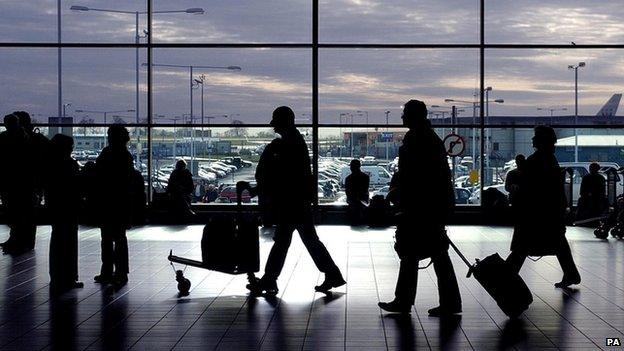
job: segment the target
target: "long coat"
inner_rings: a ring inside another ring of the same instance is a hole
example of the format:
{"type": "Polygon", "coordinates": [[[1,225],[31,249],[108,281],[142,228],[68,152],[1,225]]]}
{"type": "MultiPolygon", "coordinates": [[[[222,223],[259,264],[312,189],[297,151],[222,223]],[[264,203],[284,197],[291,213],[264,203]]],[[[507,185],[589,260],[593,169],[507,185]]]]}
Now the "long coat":
{"type": "Polygon", "coordinates": [[[112,226],[129,228],[132,220],[132,176],[134,168],[132,156],[125,147],[114,148],[109,145],[102,150],[96,161],[98,203],[97,203],[100,227],[112,226]]]}
{"type": "Polygon", "coordinates": [[[564,175],[553,152],[538,150],[527,158],[526,166],[524,174],[525,178],[523,185],[516,194],[516,199],[519,209],[518,218],[515,225],[511,246],[511,250],[523,250],[529,253],[536,252],[550,251],[554,254],[553,248],[557,246],[565,236],[565,215],[567,204],[564,185],[564,175]]]}

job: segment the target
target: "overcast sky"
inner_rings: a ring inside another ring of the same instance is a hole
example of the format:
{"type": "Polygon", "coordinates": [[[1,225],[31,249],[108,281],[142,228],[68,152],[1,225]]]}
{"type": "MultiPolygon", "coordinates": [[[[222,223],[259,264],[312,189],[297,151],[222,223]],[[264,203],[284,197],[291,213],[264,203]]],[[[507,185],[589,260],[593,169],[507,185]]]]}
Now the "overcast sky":
{"type": "MultiPolygon", "coordinates": [[[[384,111],[391,110],[390,123],[399,123],[400,107],[409,98],[422,98],[430,105],[443,105],[445,98],[471,100],[479,85],[479,51],[474,49],[363,50],[321,49],[319,55],[319,107],[321,123],[338,123],[340,113],[368,111],[369,123],[385,123],[384,111]]],[[[240,66],[242,71],[196,69],[194,78],[205,73],[204,100],[205,116],[230,116],[248,123],[268,123],[272,109],[280,105],[290,105],[304,122],[312,110],[311,49],[154,49],[153,63],[185,65],[240,66]]],[[[566,66],[583,61],[588,65],[579,70],[580,114],[594,115],[613,93],[624,93],[624,50],[525,50],[512,49],[486,51],[486,85],[493,87],[492,99],[504,99],[506,103],[490,105],[490,113],[496,115],[534,115],[542,113],[536,108],[574,108],[574,74],[566,66]]],[[[319,36],[322,43],[441,43],[476,44],[479,39],[479,0],[320,0],[319,36]]],[[[154,14],[153,42],[228,43],[232,42],[307,43],[311,42],[311,0],[180,0],[176,1],[154,0],[154,10],[161,11],[203,7],[206,14],[154,14]]],[[[624,43],[624,8],[620,0],[498,0],[486,2],[486,40],[491,43],[565,44],[624,43]]],[[[63,49],[63,101],[71,104],[67,112],[80,120],[85,114],[74,110],[135,110],[135,49],[63,49]]],[[[19,109],[30,110],[40,121],[57,114],[57,49],[22,49],[0,48],[0,114],[19,109]]],[[[146,11],[146,2],[133,0],[62,0],[62,37],[65,42],[96,42],[133,43],[135,26],[133,14],[69,11],[71,5],[130,11],[146,11]]],[[[57,41],[56,20],[56,0],[2,0],[0,4],[0,42],[53,42],[57,41]]],[[[189,69],[154,67],[154,114],[165,116],[160,121],[190,113],[189,69]]],[[[146,112],[146,69],[141,67],[140,112],[143,119],[146,112]]],[[[201,93],[197,88],[194,92],[193,116],[201,117],[201,93]]],[[[89,117],[101,122],[104,115],[91,112],[89,117]]],[[[146,28],[145,15],[140,15],[140,31],[146,28]]],[[[128,116],[128,123],[136,118],[131,113],[117,113],[128,116]]],[[[141,51],[140,64],[146,61],[146,51],[141,51]]],[[[361,114],[357,122],[365,123],[365,114],[361,114]]],[[[218,117],[213,123],[227,121],[218,117]]]]}

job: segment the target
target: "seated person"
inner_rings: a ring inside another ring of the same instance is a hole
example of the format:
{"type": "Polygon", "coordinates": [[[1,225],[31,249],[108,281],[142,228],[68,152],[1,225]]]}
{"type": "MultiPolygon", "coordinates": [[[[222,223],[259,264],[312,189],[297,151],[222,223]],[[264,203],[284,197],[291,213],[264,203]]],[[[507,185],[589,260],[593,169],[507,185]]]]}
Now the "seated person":
{"type": "Polygon", "coordinates": [[[187,168],[185,160],[178,160],[176,163],[176,167],[171,174],[168,181],[167,191],[169,195],[172,215],[177,219],[181,220],[188,216],[193,214],[191,207],[191,198],[194,188],[192,176],[191,172],[187,168]]]}
{"type": "Polygon", "coordinates": [[[361,223],[365,209],[369,201],[369,184],[370,180],[369,175],[361,171],[361,163],[358,159],[354,159],[350,163],[351,174],[345,178],[345,189],[347,200],[349,218],[352,224],[357,224],[361,223]]]}

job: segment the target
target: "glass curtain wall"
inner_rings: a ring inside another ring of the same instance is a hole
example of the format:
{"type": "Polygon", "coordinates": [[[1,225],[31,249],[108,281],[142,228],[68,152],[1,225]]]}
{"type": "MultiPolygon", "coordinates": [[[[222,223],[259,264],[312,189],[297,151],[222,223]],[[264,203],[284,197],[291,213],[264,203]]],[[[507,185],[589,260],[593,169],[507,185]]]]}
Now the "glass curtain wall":
{"type": "Polygon", "coordinates": [[[143,173],[150,196],[165,191],[173,165],[179,158],[187,161],[195,179],[194,201],[199,204],[232,202],[232,185],[239,180],[254,181],[254,169],[265,146],[276,136],[269,124],[272,110],[286,104],[295,110],[297,126],[308,144],[312,168],[318,180],[317,203],[324,206],[345,205],[344,184],[350,159],[360,158],[371,178],[371,195],[385,195],[390,177],[397,169],[398,148],[406,131],[401,124],[402,104],[413,98],[427,102],[430,121],[440,137],[454,143],[449,158],[459,205],[478,206],[484,186],[503,190],[506,173],[515,167],[514,156],[532,153],[531,128],[538,124],[554,125],[558,136],[557,158],[580,169],[594,160],[614,166],[624,165],[623,135],[624,121],[619,106],[624,86],[624,10],[618,0],[595,2],[551,0],[546,1],[426,0],[421,1],[277,0],[256,1],[152,0],[109,1],[97,0],[59,0],[34,4],[18,0],[0,2],[0,114],[28,110],[42,134],[70,134],[75,140],[75,158],[82,163],[95,159],[105,144],[105,128],[115,123],[127,125],[132,135],[130,146],[137,168],[143,173]]]}

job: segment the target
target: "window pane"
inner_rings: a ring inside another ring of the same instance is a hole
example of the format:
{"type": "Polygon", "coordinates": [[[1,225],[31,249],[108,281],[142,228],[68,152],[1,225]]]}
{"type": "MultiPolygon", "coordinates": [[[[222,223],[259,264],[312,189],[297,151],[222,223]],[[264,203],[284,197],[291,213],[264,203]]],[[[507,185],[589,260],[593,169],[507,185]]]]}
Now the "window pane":
{"type": "MultiPolygon", "coordinates": [[[[193,194],[193,201],[199,203],[236,203],[235,184],[239,181],[248,181],[255,184],[255,170],[259,159],[264,149],[276,136],[271,127],[261,128],[249,128],[242,126],[234,126],[227,128],[207,128],[182,126],[174,128],[155,128],[152,132],[152,175],[153,185],[156,192],[165,192],[168,180],[177,160],[184,159],[193,175],[196,190],[193,194]]],[[[306,141],[310,146],[312,139],[311,128],[298,128],[306,141]]],[[[243,201],[257,203],[257,198],[251,199],[245,194],[243,201]]]]}
{"type": "MultiPolygon", "coordinates": [[[[146,72],[139,67],[138,113],[137,109],[136,64],[136,49],[72,49],[63,49],[63,100],[71,105],[66,107],[66,115],[73,118],[78,123],[145,123],[147,114],[146,105],[146,72]]],[[[146,59],[146,51],[142,48],[139,52],[139,63],[146,59]]]]}
{"type": "Polygon", "coordinates": [[[223,0],[211,1],[182,0],[173,2],[162,0],[154,0],[154,6],[153,29],[155,42],[197,42],[220,43],[243,42],[269,42],[273,43],[292,42],[311,42],[311,34],[312,2],[304,0],[270,0],[256,1],[252,0],[232,1],[223,0]],[[174,13],[156,13],[160,11],[181,10],[203,8],[204,14],[174,13]]]}
{"type": "Polygon", "coordinates": [[[319,33],[321,42],[338,43],[479,43],[479,1],[473,0],[462,0],[440,1],[433,0],[411,1],[402,1],[398,0],[382,1],[368,0],[362,1],[340,0],[336,1],[322,0],[319,4],[319,33]]]}
{"type": "Polygon", "coordinates": [[[57,6],[55,1],[45,1],[4,0],[0,2],[0,42],[55,42],[58,40],[57,35],[57,6]]]}
{"type": "Polygon", "coordinates": [[[312,98],[311,93],[311,51],[306,49],[191,49],[177,50],[154,50],[154,65],[153,74],[155,123],[173,123],[174,119],[181,123],[202,123],[202,88],[203,86],[204,123],[268,124],[274,109],[281,105],[288,105],[295,111],[298,124],[311,123],[312,98]],[[191,118],[190,70],[189,65],[193,65],[193,117],[191,118]],[[215,66],[221,68],[202,68],[198,66],[215,66]],[[239,66],[240,70],[226,68],[230,66],[239,66]],[[163,65],[178,65],[182,67],[168,67],[163,65]]]}
{"type": "Polygon", "coordinates": [[[0,112],[3,116],[17,110],[24,110],[30,113],[32,118],[38,123],[47,123],[49,117],[58,116],[57,101],[58,97],[57,64],[57,49],[0,49],[0,96],[0,112]]]}
{"type": "Polygon", "coordinates": [[[577,44],[618,44],[624,42],[624,10],[620,0],[584,1],[523,0],[525,1],[487,1],[486,6],[486,41],[490,43],[534,43],[567,44],[573,42],[577,44]]]}
{"type": "Polygon", "coordinates": [[[459,116],[468,118],[458,118],[456,123],[472,124],[474,93],[479,87],[479,63],[477,50],[408,50],[328,49],[320,51],[319,82],[319,100],[320,122],[327,124],[366,124],[385,124],[387,115],[389,124],[401,125],[402,104],[411,99],[419,99],[425,101],[431,113],[431,119],[434,124],[451,124],[451,103],[445,103],[445,99],[465,100],[467,102],[457,102],[459,116]]]}
{"type": "MultiPolygon", "coordinates": [[[[145,32],[147,28],[147,0],[108,1],[104,0],[61,0],[62,42],[93,42],[122,43],[134,43],[137,34],[141,37],[140,42],[146,44],[145,32]]],[[[56,17],[56,5],[54,11],[56,17]]]]}
{"type": "Polygon", "coordinates": [[[493,88],[489,93],[489,118],[485,118],[488,124],[533,125],[538,123],[547,124],[575,124],[575,67],[578,67],[578,124],[607,124],[622,123],[614,116],[621,116],[618,106],[624,86],[624,71],[615,63],[620,61],[624,50],[551,50],[486,50],[486,86],[493,88]]]}
{"type": "MultiPolygon", "coordinates": [[[[353,158],[361,159],[363,171],[369,174],[370,181],[369,191],[371,196],[379,194],[386,196],[388,191],[391,177],[398,168],[398,150],[408,129],[402,128],[384,128],[380,127],[372,128],[345,128],[334,127],[319,129],[319,156],[318,195],[320,203],[339,205],[346,205],[346,198],[344,186],[345,177],[350,174],[349,163],[353,158]]],[[[471,154],[479,150],[476,145],[472,148],[471,137],[466,137],[466,149],[455,158],[448,158],[449,166],[452,172],[455,188],[457,204],[478,204],[478,199],[472,198],[474,191],[479,187],[479,169],[471,154]]],[[[461,128],[453,131],[461,135],[471,136],[472,129],[461,128]]],[[[436,133],[441,137],[448,134],[452,130],[443,128],[435,128],[436,133]]],[[[480,143],[478,134],[476,140],[480,143]]]]}

